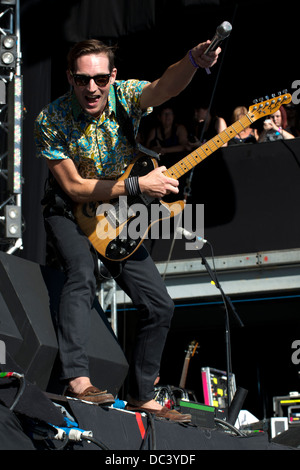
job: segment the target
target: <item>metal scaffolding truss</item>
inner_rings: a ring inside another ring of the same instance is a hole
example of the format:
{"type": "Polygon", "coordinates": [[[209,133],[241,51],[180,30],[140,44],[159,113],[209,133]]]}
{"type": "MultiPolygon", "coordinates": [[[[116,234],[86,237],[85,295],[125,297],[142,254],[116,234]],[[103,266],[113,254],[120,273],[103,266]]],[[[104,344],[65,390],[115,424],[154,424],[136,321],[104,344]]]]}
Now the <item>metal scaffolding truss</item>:
{"type": "Polygon", "coordinates": [[[19,0],[0,0],[0,217],[1,224],[0,232],[1,250],[10,253],[23,248],[22,239],[22,135],[23,107],[23,95],[21,69],[20,13],[19,0]]]}
{"type": "MultiPolygon", "coordinates": [[[[222,286],[225,294],[232,296],[242,296],[256,294],[289,294],[298,293],[300,288],[300,250],[295,248],[290,250],[272,251],[223,256],[212,258],[207,258],[207,262],[217,274],[219,282],[222,286]]],[[[180,301],[203,298],[208,299],[220,297],[220,292],[212,282],[202,261],[199,256],[199,259],[188,259],[176,261],[155,263],[164,280],[168,291],[172,299],[180,301]]],[[[124,306],[131,306],[131,301],[118,286],[115,295],[117,305],[124,306]]]]}

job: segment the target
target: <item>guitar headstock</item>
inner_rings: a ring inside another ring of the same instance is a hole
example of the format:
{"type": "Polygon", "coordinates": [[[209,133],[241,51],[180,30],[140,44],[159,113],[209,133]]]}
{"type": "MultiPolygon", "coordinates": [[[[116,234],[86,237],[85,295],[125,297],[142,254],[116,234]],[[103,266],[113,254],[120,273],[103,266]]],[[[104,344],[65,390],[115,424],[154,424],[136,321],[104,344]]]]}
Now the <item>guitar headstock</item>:
{"type": "Polygon", "coordinates": [[[272,95],[271,98],[267,97],[264,102],[263,99],[255,100],[254,104],[249,108],[249,114],[251,115],[251,119],[254,120],[267,116],[276,112],[283,104],[287,104],[291,102],[292,98],[289,93],[285,93],[281,94],[281,91],[278,96],[272,95]]]}
{"type": "Polygon", "coordinates": [[[186,358],[190,358],[194,356],[196,352],[199,347],[199,343],[195,341],[192,341],[189,345],[188,350],[186,354],[186,358]]]}

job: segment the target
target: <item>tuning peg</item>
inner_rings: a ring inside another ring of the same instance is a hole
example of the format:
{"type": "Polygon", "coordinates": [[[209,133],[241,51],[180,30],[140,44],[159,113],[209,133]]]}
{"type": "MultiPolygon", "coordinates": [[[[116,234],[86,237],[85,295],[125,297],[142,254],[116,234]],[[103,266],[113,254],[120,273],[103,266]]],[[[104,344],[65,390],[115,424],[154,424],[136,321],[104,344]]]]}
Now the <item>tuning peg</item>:
{"type": "Polygon", "coordinates": [[[265,97],[265,100],[269,100],[269,96],[267,94],[265,97]]]}
{"type": "Polygon", "coordinates": [[[276,95],[273,93],[271,96],[271,98],[275,98],[276,95]]]}
{"type": "Polygon", "coordinates": [[[253,102],[253,104],[257,104],[258,103],[258,99],[254,99],[253,102]]]}
{"type": "Polygon", "coordinates": [[[280,90],[278,93],[278,95],[279,97],[282,93],[280,90]]]}

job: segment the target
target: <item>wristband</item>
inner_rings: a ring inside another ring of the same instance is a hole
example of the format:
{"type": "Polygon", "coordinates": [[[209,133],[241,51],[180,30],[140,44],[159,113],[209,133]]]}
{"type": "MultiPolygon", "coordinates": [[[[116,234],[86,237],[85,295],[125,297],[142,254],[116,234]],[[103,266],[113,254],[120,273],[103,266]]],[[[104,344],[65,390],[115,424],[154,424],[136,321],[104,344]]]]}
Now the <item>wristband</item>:
{"type": "Polygon", "coordinates": [[[141,194],[141,192],[139,184],[139,180],[138,176],[133,176],[135,177],[130,177],[124,180],[125,187],[127,192],[129,196],[136,196],[140,194],[141,194]]]}
{"type": "Polygon", "coordinates": [[[199,66],[195,61],[192,54],[191,50],[189,50],[189,53],[188,53],[191,64],[195,67],[193,68],[199,68],[199,66]]]}

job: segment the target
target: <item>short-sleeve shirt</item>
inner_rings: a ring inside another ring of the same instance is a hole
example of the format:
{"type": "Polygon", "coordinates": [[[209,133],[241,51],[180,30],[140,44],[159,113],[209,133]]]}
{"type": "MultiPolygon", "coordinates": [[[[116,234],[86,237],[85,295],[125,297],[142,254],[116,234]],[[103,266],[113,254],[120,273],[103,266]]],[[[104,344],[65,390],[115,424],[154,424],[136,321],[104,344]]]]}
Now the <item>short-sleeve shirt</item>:
{"type": "Polygon", "coordinates": [[[137,153],[123,133],[116,115],[116,93],[123,107],[131,119],[135,135],[137,134],[142,116],[150,113],[152,108],[143,111],[140,107],[140,99],[143,88],[149,82],[135,80],[115,81],[115,87],[111,87],[106,108],[98,120],[84,111],[78,102],[74,92],[70,91],[44,108],[38,116],[35,123],[35,138],[38,157],[43,157],[53,160],[72,158],[80,174],[84,178],[116,179],[124,172],[127,166],[137,153]]]}

